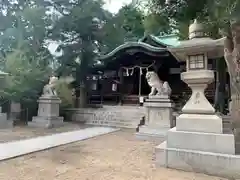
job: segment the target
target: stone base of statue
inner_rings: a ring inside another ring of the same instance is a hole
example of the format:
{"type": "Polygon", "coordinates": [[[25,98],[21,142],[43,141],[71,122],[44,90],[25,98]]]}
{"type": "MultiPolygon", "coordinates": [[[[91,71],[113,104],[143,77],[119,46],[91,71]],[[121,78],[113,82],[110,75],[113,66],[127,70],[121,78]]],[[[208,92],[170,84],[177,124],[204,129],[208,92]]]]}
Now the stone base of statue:
{"type": "Polygon", "coordinates": [[[149,96],[149,97],[144,104],[146,108],[146,120],[145,125],[139,127],[139,132],[136,133],[136,137],[139,139],[145,140],[156,141],[163,141],[164,138],[167,132],[171,127],[171,123],[173,118],[173,114],[172,109],[173,105],[172,105],[171,101],[167,95],[163,95],[159,96],[155,95],[156,96],[149,96]]]}
{"type": "Polygon", "coordinates": [[[58,127],[64,125],[64,121],[63,123],[64,118],[63,117],[59,117],[59,106],[61,102],[61,101],[57,96],[53,95],[52,96],[46,95],[44,95],[40,97],[38,101],[39,105],[38,110],[38,116],[34,117],[33,118],[31,122],[28,122],[28,125],[32,127],[36,127],[49,128],[58,127]]]}
{"type": "Polygon", "coordinates": [[[14,123],[13,122],[12,120],[8,120],[7,118],[7,114],[6,113],[2,113],[2,107],[0,107],[0,129],[5,129],[12,128],[14,123]]]}

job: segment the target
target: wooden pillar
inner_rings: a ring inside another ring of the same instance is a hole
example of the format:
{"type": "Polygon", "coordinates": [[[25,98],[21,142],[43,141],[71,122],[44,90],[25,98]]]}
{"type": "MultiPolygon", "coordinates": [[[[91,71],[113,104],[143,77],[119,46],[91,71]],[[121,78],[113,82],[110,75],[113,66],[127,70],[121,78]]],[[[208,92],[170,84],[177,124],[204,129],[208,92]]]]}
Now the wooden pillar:
{"type": "Polygon", "coordinates": [[[123,101],[122,103],[123,99],[123,91],[124,83],[123,70],[121,67],[119,70],[119,77],[120,81],[119,92],[120,93],[119,100],[119,104],[122,105],[123,101]]]}
{"type": "Polygon", "coordinates": [[[142,80],[141,69],[139,69],[139,97],[140,97],[142,93],[141,92],[142,80]]]}
{"type": "Polygon", "coordinates": [[[218,104],[217,109],[219,112],[224,113],[225,106],[226,92],[226,64],[223,58],[216,60],[216,68],[217,72],[216,81],[216,88],[219,88],[215,90],[218,91],[217,104],[218,104]],[[218,85],[219,82],[219,87],[218,85]]]}

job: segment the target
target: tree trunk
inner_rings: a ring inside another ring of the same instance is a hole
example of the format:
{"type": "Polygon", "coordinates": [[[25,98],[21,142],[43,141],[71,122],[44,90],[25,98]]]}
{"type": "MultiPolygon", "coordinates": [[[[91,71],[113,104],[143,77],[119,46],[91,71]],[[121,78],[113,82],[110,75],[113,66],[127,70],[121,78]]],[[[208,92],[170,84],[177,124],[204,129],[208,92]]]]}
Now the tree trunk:
{"type": "Polygon", "coordinates": [[[230,77],[231,87],[231,97],[232,103],[231,101],[232,106],[230,111],[232,122],[233,120],[232,127],[235,138],[235,148],[236,154],[240,154],[240,24],[239,22],[235,22],[231,24],[230,29],[225,40],[224,55],[227,64],[230,77]]]}
{"type": "Polygon", "coordinates": [[[81,86],[80,89],[79,105],[79,108],[83,108],[86,107],[87,103],[87,95],[85,86],[81,86]]]}

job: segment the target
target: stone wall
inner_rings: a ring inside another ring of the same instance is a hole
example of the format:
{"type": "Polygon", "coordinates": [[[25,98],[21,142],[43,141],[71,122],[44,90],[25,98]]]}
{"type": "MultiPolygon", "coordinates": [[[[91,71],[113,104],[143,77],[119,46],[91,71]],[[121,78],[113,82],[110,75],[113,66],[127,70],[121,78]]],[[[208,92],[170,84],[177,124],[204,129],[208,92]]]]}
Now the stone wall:
{"type": "Polygon", "coordinates": [[[145,109],[144,107],[134,106],[104,106],[100,108],[85,108],[71,109],[67,110],[69,115],[70,114],[71,114],[69,118],[73,121],[82,122],[86,124],[92,125],[117,127],[130,128],[136,128],[140,122],[141,118],[146,115],[145,114],[145,109]]]}
{"type": "MultiPolygon", "coordinates": [[[[100,108],[85,108],[71,109],[67,110],[68,114],[67,120],[68,119],[72,121],[79,122],[80,122],[91,125],[104,126],[118,127],[129,128],[136,128],[140,122],[141,118],[146,115],[145,114],[145,109],[144,107],[136,106],[104,106],[100,108]]],[[[223,116],[223,129],[224,133],[230,133],[232,132],[231,127],[231,120],[229,116],[223,116]]],[[[174,127],[176,124],[176,118],[179,114],[175,112],[173,114],[173,122],[171,123],[171,127],[174,127]]]]}

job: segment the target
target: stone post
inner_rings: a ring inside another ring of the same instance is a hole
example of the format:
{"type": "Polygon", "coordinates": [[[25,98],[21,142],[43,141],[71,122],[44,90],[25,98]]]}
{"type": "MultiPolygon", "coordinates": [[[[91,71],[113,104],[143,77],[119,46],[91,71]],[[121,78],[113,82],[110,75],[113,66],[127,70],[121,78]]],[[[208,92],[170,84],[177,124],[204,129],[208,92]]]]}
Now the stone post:
{"type": "Polygon", "coordinates": [[[2,113],[2,108],[0,105],[0,129],[11,128],[13,127],[13,121],[11,120],[7,120],[7,114],[6,113],[2,113]]]}
{"type": "Polygon", "coordinates": [[[18,124],[20,120],[21,116],[21,104],[17,102],[11,102],[10,105],[10,120],[11,120],[15,123],[13,124],[18,124]]]}

